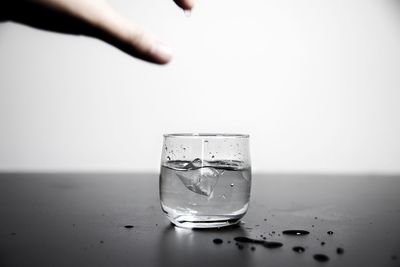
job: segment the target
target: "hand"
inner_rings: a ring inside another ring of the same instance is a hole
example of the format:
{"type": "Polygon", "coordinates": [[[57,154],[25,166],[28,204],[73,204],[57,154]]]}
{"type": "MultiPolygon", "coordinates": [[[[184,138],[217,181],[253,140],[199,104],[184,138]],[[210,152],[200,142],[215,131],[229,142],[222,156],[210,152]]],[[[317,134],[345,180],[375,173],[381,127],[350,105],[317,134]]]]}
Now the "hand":
{"type": "MultiPolygon", "coordinates": [[[[38,28],[53,31],[72,34],[81,34],[91,36],[102,40],[116,47],[132,56],[151,62],[161,64],[166,64],[171,60],[172,56],[171,50],[161,42],[151,35],[142,30],[139,26],[134,24],[114,10],[105,0],[3,0],[0,4],[0,20],[11,20],[38,28]]],[[[191,10],[193,6],[193,0],[174,0],[177,5],[185,10],[191,10]]]]}

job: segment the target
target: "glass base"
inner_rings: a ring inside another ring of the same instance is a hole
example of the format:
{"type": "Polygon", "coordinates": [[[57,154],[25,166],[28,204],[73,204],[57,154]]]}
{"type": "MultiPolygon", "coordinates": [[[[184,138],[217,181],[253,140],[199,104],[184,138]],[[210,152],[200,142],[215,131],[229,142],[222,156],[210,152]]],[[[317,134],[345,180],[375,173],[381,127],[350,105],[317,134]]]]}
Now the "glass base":
{"type": "Polygon", "coordinates": [[[232,217],[222,216],[179,216],[175,218],[171,218],[167,216],[170,221],[176,226],[179,227],[192,229],[193,228],[218,228],[225,227],[233,225],[238,224],[243,215],[239,216],[232,217]]]}

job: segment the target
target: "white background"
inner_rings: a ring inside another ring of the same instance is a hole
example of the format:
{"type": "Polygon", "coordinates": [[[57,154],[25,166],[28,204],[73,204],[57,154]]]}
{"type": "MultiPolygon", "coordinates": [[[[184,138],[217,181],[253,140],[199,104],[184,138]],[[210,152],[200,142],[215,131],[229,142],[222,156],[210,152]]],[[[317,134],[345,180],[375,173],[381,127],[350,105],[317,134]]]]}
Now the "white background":
{"type": "Polygon", "coordinates": [[[92,38],[50,33],[11,23],[0,23],[0,170],[79,171],[85,170],[132,171],[158,171],[163,133],[178,132],[237,132],[250,134],[253,168],[257,172],[268,172],[391,173],[400,172],[400,2],[395,0],[275,0],[199,0],[191,17],[187,18],[170,0],[118,0],[111,3],[127,16],[159,36],[175,50],[175,57],[171,64],[161,67],[133,59],[113,47],[92,38]]]}

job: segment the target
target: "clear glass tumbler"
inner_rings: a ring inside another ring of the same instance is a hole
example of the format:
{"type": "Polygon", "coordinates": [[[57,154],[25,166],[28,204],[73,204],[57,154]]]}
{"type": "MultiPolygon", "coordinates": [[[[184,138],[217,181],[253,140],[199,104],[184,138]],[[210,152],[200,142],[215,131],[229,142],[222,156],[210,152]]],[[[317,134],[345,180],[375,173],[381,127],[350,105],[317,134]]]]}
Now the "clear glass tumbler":
{"type": "Polygon", "coordinates": [[[222,227],[238,223],[248,209],[251,185],[251,168],[249,148],[249,135],[235,134],[165,134],[162,152],[160,183],[160,196],[161,206],[170,221],[177,226],[188,228],[203,228],[222,227]]]}

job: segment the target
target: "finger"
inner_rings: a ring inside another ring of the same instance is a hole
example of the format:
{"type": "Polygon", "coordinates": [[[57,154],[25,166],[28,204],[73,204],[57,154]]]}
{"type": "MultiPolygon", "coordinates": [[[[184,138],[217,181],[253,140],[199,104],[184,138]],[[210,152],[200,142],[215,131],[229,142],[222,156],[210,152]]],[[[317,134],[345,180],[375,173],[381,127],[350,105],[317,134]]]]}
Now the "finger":
{"type": "Polygon", "coordinates": [[[85,34],[98,38],[116,47],[134,57],[148,61],[153,63],[164,64],[168,63],[172,57],[172,53],[170,49],[156,38],[143,30],[142,28],[134,24],[114,10],[106,1],[79,0],[75,1],[51,0],[61,5],[60,9],[67,10],[71,15],[79,18],[90,25],[89,30],[86,29],[84,33],[85,34]],[[75,2],[75,5],[70,4],[75,2]]]}
{"type": "Polygon", "coordinates": [[[168,63],[172,57],[172,50],[155,37],[145,31],[140,27],[134,24],[119,14],[109,6],[106,6],[102,12],[99,12],[98,17],[94,24],[103,34],[102,39],[129,54],[133,56],[153,63],[164,64],[168,63]]]}
{"type": "Polygon", "coordinates": [[[174,0],[175,3],[184,10],[191,10],[193,8],[194,4],[194,0],[174,0]]]}
{"type": "Polygon", "coordinates": [[[141,28],[124,19],[118,15],[115,15],[106,19],[99,24],[99,29],[104,31],[103,41],[104,40],[133,56],[150,62],[162,64],[168,63],[172,57],[172,53],[170,49],[155,37],[146,32],[141,28]]]}

